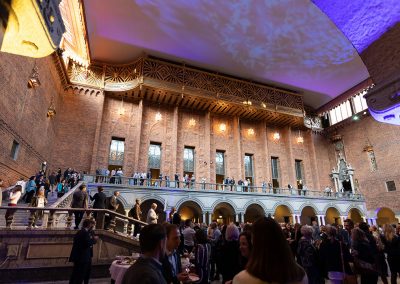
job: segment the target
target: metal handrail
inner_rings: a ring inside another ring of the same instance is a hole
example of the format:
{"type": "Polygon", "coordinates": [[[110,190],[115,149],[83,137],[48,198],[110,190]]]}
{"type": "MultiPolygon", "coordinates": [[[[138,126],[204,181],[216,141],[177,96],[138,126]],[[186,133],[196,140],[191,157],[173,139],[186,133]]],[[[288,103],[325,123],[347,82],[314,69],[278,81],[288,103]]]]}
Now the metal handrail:
{"type": "Polygon", "coordinates": [[[185,182],[181,180],[177,181],[173,180],[157,179],[145,179],[121,176],[113,176],[113,177],[101,175],[84,175],[83,179],[86,183],[93,184],[111,184],[119,186],[125,186],[135,188],[162,188],[172,190],[177,189],[181,190],[200,191],[207,191],[228,192],[246,194],[251,193],[280,196],[289,196],[293,197],[298,196],[316,198],[346,199],[359,200],[364,200],[363,196],[359,193],[337,192],[327,192],[319,190],[301,189],[276,188],[265,186],[252,186],[221,184],[202,182],[185,182]]]}

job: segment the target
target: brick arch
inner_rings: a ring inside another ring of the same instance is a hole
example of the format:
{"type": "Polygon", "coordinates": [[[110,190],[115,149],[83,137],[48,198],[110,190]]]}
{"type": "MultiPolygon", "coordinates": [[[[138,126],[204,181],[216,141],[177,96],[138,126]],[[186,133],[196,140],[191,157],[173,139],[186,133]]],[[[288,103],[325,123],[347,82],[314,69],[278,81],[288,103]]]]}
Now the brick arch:
{"type": "Polygon", "coordinates": [[[211,212],[214,212],[216,207],[218,206],[218,204],[222,203],[226,203],[230,205],[231,205],[234,210],[234,214],[235,212],[236,214],[240,212],[241,212],[238,208],[236,204],[230,200],[223,200],[219,199],[215,201],[214,202],[211,206],[211,212]]]}
{"type": "Polygon", "coordinates": [[[278,206],[283,205],[288,207],[292,214],[295,212],[294,208],[288,203],[283,201],[279,201],[277,202],[276,202],[272,209],[272,214],[274,214],[278,206]]]}
{"type": "Polygon", "coordinates": [[[344,215],[344,213],[336,206],[338,205],[333,204],[329,204],[325,206],[322,213],[325,215],[326,215],[327,210],[330,208],[334,208],[338,211],[340,215],[344,215]]]}
{"type": "Polygon", "coordinates": [[[268,209],[267,209],[263,203],[258,200],[251,200],[247,202],[243,207],[243,212],[247,212],[245,211],[252,205],[258,205],[263,209],[265,214],[266,214],[270,213],[268,209]]]}
{"type": "Polygon", "coordinates": [[[184,203],[189,201],[192,202],[196,203],[204,213],[205,210],[206,212],[204,204],[198,199],[196,198],[190,198],[184,197],[179,200],[174,207],[179,211],[179,209],[184,203]]]}
{"type": "Polygon", "coordinates": [[[310,203],[303,203],[300,207],[298,211],[300,215],[301,213],[305,207],[309,207],[313,208],[315,214],[318,215],[320,214],[320,212],[316,207],[314,204],[310,203]]]}
{"type": "Polygon", "coordinates": [[[352,204],[348,206],[345,212],[345,215],[349,215],[351,209],[357,209],[360,213],[361,216],[364,216],[365,214],[365,212],[358,206],[354,204],[352,204]]]}

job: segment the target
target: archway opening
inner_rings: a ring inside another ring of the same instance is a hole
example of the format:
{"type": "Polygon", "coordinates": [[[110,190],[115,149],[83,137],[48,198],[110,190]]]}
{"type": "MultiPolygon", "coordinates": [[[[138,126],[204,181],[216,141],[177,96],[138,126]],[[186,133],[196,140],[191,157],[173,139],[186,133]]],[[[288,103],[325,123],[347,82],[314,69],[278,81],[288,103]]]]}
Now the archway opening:
{"type": "Polygon", "coordinates": [[[181,215],[181,219],[184,220],[190,219],[194,222],[198,223],[202,222],[206,222],[206,220],[203,220],[202,211],[200,206],[196,203],[192,201],[187,201],[183,203],[182,203],[178,209],[178,213],[181,215]]]}
{"type": "Polygon", "coordinates": [[[158,224],[161,224],[165,222],[166,220],[166,214],[164,211],[164,204],[163,204],[159,201],[155,199],[150,199],[146,200],[141,203],[142,217],[142,221],[146,222],[148,211],[150,210],[152,202],[157,204],[156,213],[157,215],[158,213],[158,224]]]}
{"type": "Polygon", "coordinates": [[[352,208],[349,212],[348,217],[355,223],[359,223],[363,221],[361,213],[357,208],[352,208]]]}
{"type": "Polygon", "coordinates": [[[339,211],[335,208],[334,207],[330,207],[326,210],[325,219],[326,224],[337,224],[337,225],[341,224],[340,215],[339,211]]]}
{"type": "Polygon", "coordinates": [[[292,213],[288,206],[284,205],[278,205],[274,213],[274,219],[279,223],[288,223],[292,222],[293,223],[292,217],[292,213]]]}
{"type": "Polygon", "coordinates": [[[235,221],[235,213],[234,209],[230,204],[223,202],[217,205],[213,211],[212,220],[223,224],[228,224],[235,221]]]}
{"type": "Polygon", "coordinates": [[[381,207],[383,208],[380,208],[377,214],[377,223],[380,227],[381,226],[385,224],[397,224],[398,221],[397,220],[395,216],[395,213],[390,209],[385,207],[381,207]]]}
{"type": "Polygon", "coordinates": [[[251,205],[247,207],[244,217],[244,222],[248,222],[252,223],[259,218],[265,216],[265,213],[263,209],[260,205],[256,204],[251,204],[251,205]]]}
{"type": "Polygon", "coordinates": [[[301,214],[300,223],[303,225],[311,225],[312,223],[312,221],[316,220],[316,213],[313,207],[309,206],[306,206],[302,209],[301,214]]]}

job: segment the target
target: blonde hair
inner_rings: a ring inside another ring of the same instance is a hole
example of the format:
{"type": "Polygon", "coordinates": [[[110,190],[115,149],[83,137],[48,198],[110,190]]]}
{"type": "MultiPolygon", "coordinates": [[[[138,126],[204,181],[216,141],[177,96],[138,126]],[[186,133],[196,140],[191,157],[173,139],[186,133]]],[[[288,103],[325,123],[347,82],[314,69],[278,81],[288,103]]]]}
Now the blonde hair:
{"type": "Polygon", "coordinates": [[[385,224],[383,228],[384,232],[385,239],[388,241],[392,241],[394,237],[395,233],[394,228],[389,224],[385,224]]]}

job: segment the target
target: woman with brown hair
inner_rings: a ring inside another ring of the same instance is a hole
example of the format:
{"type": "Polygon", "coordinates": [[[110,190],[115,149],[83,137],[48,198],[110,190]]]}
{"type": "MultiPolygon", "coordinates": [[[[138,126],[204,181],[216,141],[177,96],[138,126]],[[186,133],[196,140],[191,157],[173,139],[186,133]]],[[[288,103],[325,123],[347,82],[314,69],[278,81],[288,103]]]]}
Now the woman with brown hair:
{"type": "Polygon", "coordinates": [[[304,271],[295,261],[290,248],[284,236],[281,228],[277,222],[271,218],[264,217],[259,219],[252,225],[253,243],[253,249],[250,254],[250,257],[245,270],[236,275],[233,280],[233,284],[239,284],[243,283],[248,284],[279,283],[308,283],[307,275],[304,271]]]}
{"type": "MultiPolygon", "coordinates": [[[[40,208],[44,208],[47,204],[47,200],[45,196],[45,188],[42,186],[41,186],[38,191],[36,196],[33,197],[30,206],[33,207],[40,208]]],[[[37,221],[43,217],[43,210],[38,210],[37,212],[36,210],[32,216],[32,227],[36,228],[37,221]]]]}
{"type": "Polygon", "coordinates": [[[395,234],[395,229],[389,224],[385,224],[383,228],[384,234],[382,240],[384,244],[384,248],[387,255],[387,260],[390,268],[391,274],[391,282],[392,284],[396,283],[398,276],[400,273],[400,237],[395,234]]]}

